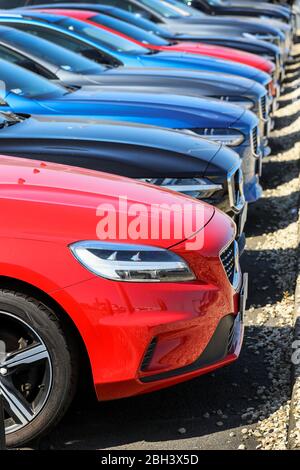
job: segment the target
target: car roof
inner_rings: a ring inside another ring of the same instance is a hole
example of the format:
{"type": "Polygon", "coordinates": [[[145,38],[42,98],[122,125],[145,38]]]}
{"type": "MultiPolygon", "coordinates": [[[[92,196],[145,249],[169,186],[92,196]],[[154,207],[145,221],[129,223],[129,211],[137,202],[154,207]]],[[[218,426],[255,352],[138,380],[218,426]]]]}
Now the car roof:
{"type": "Polygon", "coordinates": [[[2,18],[15,19],[24,19],[28,20],[35,19],[41,19],[42,17],[43,21],[46,21],[51,23],[55,23],[65,18],[63,15],[56,15],[49,13],[44,13],[33,10],[18,10],[18,12],[14,13],[6,13],[5,11],[1,10],[0,11],[0,17],[2,18]]]}

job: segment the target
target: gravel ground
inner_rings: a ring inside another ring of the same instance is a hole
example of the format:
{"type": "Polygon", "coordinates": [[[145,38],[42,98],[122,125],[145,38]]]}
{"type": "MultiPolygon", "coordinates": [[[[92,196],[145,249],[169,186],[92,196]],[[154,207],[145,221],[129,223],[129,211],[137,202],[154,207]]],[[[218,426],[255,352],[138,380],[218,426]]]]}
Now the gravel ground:
{"type": "MultiPolygon", "coordinates": [[[[249,305],[246,317],[245,343],[240,359],[233,365],[179,386],[152,394],[109,403],[97,404],[94,399],[82,394],[58,428],[38,446],[42,448],[71,449],[140,449],[144,450],[225,449],[287,449],[292,375],[291,361],[293,333],[294,296],[298,266],[297,256],[298,232],[300,127],[300,43],[294,47],[294,63],[289,66],[285,87],[276,116],[276,128],[271,138],[272,156],[265,160],[262,182],[264,189],[263,198],[249,209],[249,220],[247,224],[248,241],[246,253],[243,258],[243,267],[250,275],[249,305]]],[[[294,447],[300,447],[299,429],[296,424],[292,431],[294,447]]]]}

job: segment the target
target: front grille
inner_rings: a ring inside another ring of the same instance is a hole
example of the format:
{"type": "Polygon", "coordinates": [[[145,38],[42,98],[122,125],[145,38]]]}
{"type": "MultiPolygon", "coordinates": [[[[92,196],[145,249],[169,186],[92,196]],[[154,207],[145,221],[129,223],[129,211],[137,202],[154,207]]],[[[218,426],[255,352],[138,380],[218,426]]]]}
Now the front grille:
{"type": "Polygon", "coordinates": [[[154,354],[157,343],[157,339],[155,337],[151,342],[145,354],[141,367],[141,371],[145,372],[148,368],[150,364],[154,354]]]}
{"type": "Polygon", "coordinates": [[[262,118],[266,120],[268,118],[267,101],[267,97],[266,95],[261,98],[261,112],[262,118]]]}
{"type": "Polygon", "coordinates": [[[240,167],[230,172],[227,178],[228,182],[228,186],[229,198],[231,208],[235,213],[239,213],[243,208],[245,203],[243,185],[244,187],[243,175],[242,170],[240,167]]]}
{"type": "Polygon", "coordinates": [[[255,155],[258,155],[259,153],[258,136],[258,128],[256,127],[252,129],[251,137],[252,149],[255,155]]]}
{"type": "Polygon", "coordinates": [[[231,284],[235,283],[234,282],[235,268],[235,242],[233,242],[222,252],[220,257],[224,268],[228,278],[231,284]]]}
{"type": "Polygon", "coordinates": [[[235,173],[234,177],[234,181],[235,199],[237,205],[238,205],[241,199],[243,190],[243,174],[241,169],[240,169],[235,173]]]}

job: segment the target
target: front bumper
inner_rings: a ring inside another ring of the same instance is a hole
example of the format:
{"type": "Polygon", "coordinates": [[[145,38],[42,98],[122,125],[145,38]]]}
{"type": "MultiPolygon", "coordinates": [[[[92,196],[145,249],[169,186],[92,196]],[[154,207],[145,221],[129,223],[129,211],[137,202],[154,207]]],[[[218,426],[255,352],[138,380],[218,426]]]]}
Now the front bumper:
{"type": "Polygon", "coordinates": [[[89,357],[96,392],[99,400],[107,400],[125,397],[161,389],[206,373],[236,360],[242,346],[243,330],[240,318],[243,289],[242,280],[238,262],[238,251],[234,252],[235,277],[232,281],[228,274],[228,258],[235,234],[233,222],[217,210],[212,220],[205,228],[205,245],[200,251],[186,251],[183,244],[177,245],[172,249],[186,259],[197,276],[197,280],[183,283],[140,284],[112,282],[96,277],[77,285],[71,286],[55,293],[55,299],[70,315],[82,338],[89,357]],[[215,344],[215,335],[219,338],[219,355],[208,355],[207,348],[211,349],[210,343],[215,344]]]}
{"type": "MultiPolygon", "coordinates": [[[[244,332],[244,316],[248,291],[248,277],[245,273],[238,298],[238,313],[226,315],[220,320],[215,329],[206,346],[199,356],[191,363],[185,366],[171,369],[164,372],[161,357],[162,349],[165,355],[167,349],[175,351],[174,347],[176,344],[179,352],[180,342],[184,335],[183,331],[180,332],[180,337],[176,334],[167,341],[158,340],[154,338],[149,344],[140,367],[139,377],[134,380],[128,381],[124,383],[100,385],[96,386],[97,394],[100,399],[109,399],[113,395],[114,398],[119,398],[119,394],[123,396],[133,395],[146,393],[171,386],[194,378],[205,374],[229,364],[235,361],[239,356],[243,342],[244,332]]],[[[195,335],[194,349],[201,339],[195,335]]],[[[188,329],[184,333],[188,335],[188,329]]]]}

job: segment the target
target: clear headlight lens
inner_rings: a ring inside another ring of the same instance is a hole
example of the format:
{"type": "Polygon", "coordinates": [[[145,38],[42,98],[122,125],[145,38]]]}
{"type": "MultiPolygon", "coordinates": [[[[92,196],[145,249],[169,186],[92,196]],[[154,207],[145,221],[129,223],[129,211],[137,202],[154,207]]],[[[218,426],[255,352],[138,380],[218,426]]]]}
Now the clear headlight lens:
{"type": "Polygon", "coordinates": [[[251,110],[255,107],[255,103],[249,100],[238,100],[234,101],[234,100],[230,102],[235,105],[240,106],[249,110],[251,110]]]}
{"type": "Polygon", "coordinates": [[[255,107],[255,103],[251,100],[247,98],[231,96],[221,96],[220,99],[222,101],[228,102],[242,107],[250,110],[254,108],[255,107]]]}
{"type": "Polygon", "coordinates": [[[185,261],[179,256],[171,251],[156,247],[140,245],[115,243],[110,243],[98,241],[85,241],[75,243],[70,246],[71,251],[77,260],[86,268],[93,273],[104,278],[116,281],[137,282],[180,282],[194,280],[195,276],[185,261]]]}
{"type": "Polygon", "coordinates": [[[242,35],[246,38],[255,39],[264,41],[268,41],[274,43],[278,45],[280,45],[280,38],[271,34],[255,33],[248,33],[246,32],[242,35]]]}
{"type": "Polygon", "coordinates": [[[195,134],[221,144],[232,147],[239,146],[244,142],[245,138],[243,134],[237,130],[233,129],[219,129],[205,128],[207,129],[201,128],[195,128],[187,131],[190,133],[195,134]]]}
{"type": "Polygon", "coordinates": [[[212,196],[217,192],[223,189],[223,185],[216,184],[205,178],[149,178],[142,181],[152,184],[171,190],[176,191],[194,198],[201,199],[208,199],[212,196]]]}

